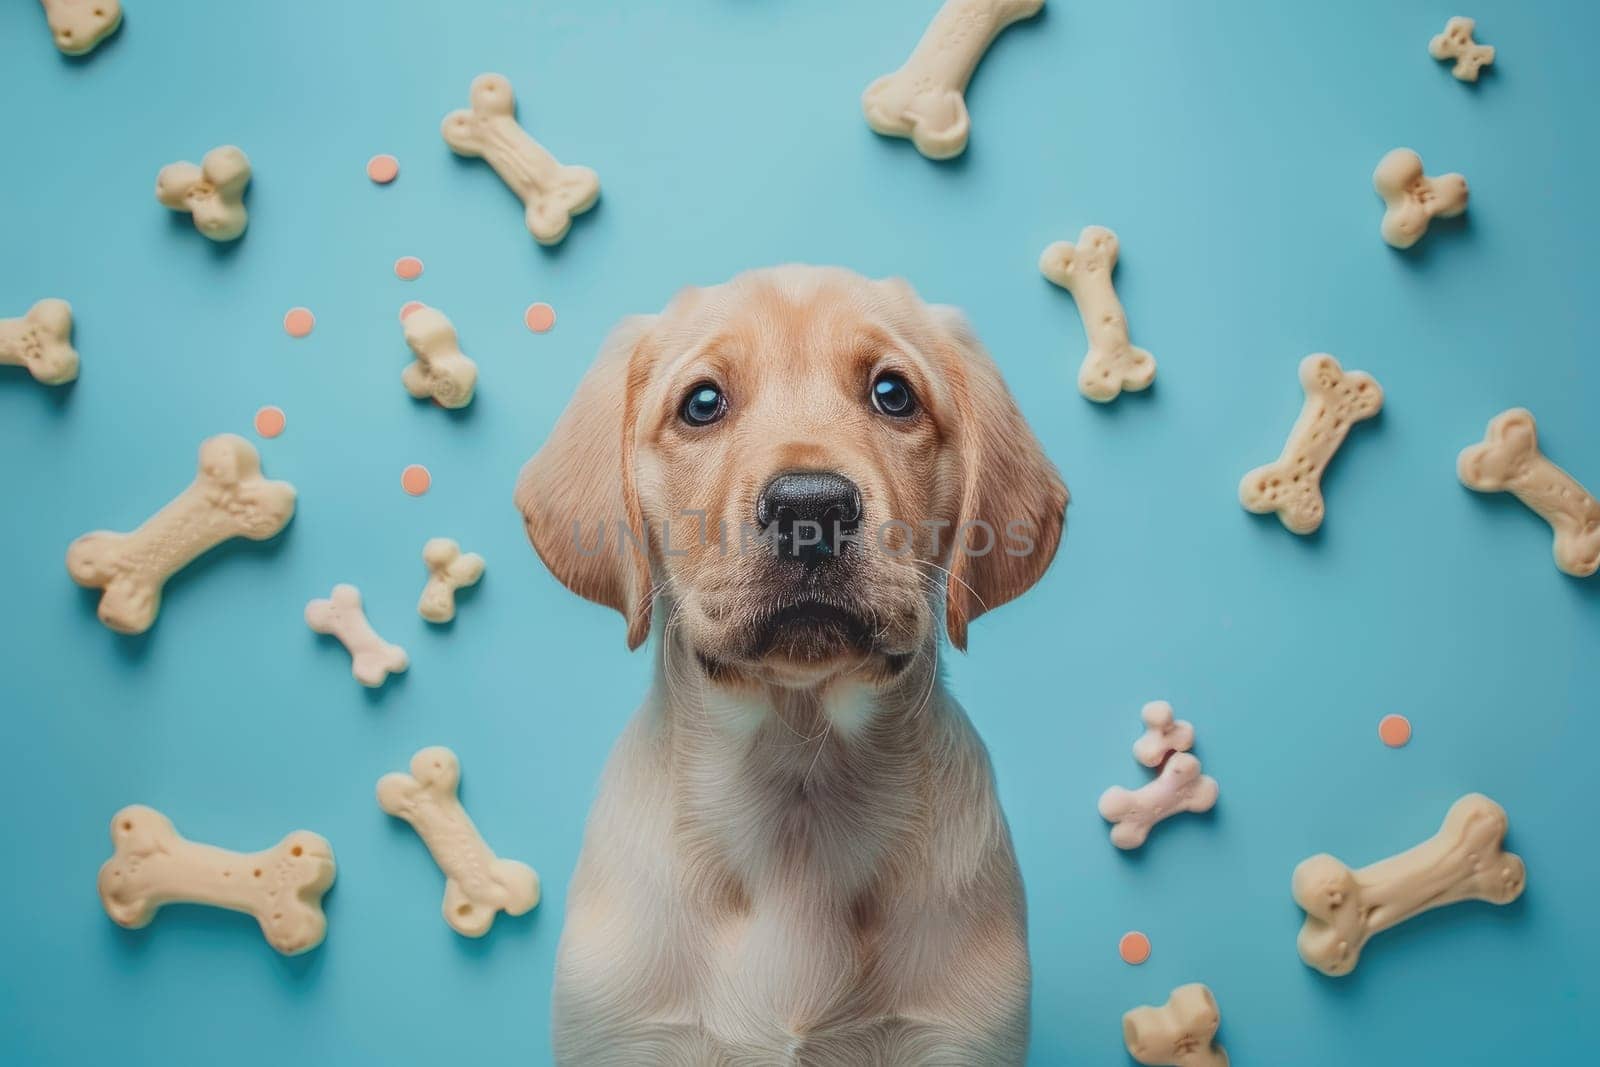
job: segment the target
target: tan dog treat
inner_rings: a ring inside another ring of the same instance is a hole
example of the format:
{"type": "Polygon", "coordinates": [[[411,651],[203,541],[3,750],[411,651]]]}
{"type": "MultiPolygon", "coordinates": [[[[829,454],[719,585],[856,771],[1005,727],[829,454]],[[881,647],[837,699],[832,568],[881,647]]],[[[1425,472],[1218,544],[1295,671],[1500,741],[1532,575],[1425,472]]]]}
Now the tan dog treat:
{"type": "Polygon", "coordinates": [[[963,94],[978,64],[999,33],[1012,23],[1032,16],[1042,9],[1046,0],[946,0],[907,61],[898,71],[874,80],[862,94],[863,110],[870,128],[883,135],[910,138],[918,150],[928,159],[941,160],[961,155],[967,144],[971,122],[963,94]]]}
{"type": "Polygon", "coordinates": [[[70,306],[65,300],[45,299],[34,304],[23,317],[0,319],[0,365],[23,366],[37,382],[48,385],[64,384],[76,379],[79,368],[79,358],[71,343],[73,320],[70,306]]]}
{"type": "Polygon", "coordinates": [[[243,201],[244,192],[251,179],[250,163],[244,152],[235,146],[225,145],[207,152],[199,166],[185,160],[167,165],[157,175],[156,197],[161,204],[175,211],[190,213],[197,231],[213,241],[230,241],[239,237],[246,229],[248,218],[243,201]]]}
{"type": "Polygon", "coordinates": [[[1106,790],[1099,799],[1098,810],[1102,817],[1114,825],[1109,836],[1116,847],[1126,850],[1141,847],[1156,824],[1179,812],[1203,813],[1216,805],[1220,789],[1215,779],[1201,773],[1201,762],[1190,753],[1180,752],[1169,757],[1157,778],[1136,790],[1115,786],[1106,790]]]}
{"type": "Polygon", "coordinates": [[[558,244],[567,234],[573,217],[590,209],[600,195],[599,176],[589,167],[562,165],[518,124],[511,83],[502,75],[487,73],[475,78],[470,89],[470,108],[447,114],[442,127],[443,139],[458,155],[484,158],[513,192],[526,204],[525,222],[531,234],[542,244],[558,244]]]}
{"type": "Polygon", "coordinates": [[[1138,1063],[1153,1067],[1229,1067],[1229,1058],[1225,1050],[1214,1041],[1220,1022],[1220,1014],[1214,996],[1206,985],[1193,983],[1174,989],[1165,1004],[1159,1007],[1143,1006],[1128,1011],[1122,1018],[1125,1044],[1130,1054],[1138,1063]]]}
{"type": "Polygon", "coordinates": [[[206,551],[235,536],[263,541],[283,530],[295,512],[296,493],[289,483],[262,478],[258,451],[248,441],[234,434],[219,434],[201,443],[197,477],[185,490],[130,534],[98,530],[78,538],[69,548],[66,563],[71,578],[84,587],[104,589],[97,612],[102,622],[117,633],[140,634],[152,625],[159,611],[162,589],[170,577],[206,551]]]}
{"type": "Polygon", "coordinates": [[[446,316],[433,307],[423,306],[410,311],[402,320],[405,341],[417,358],[402,371],[402,384],[415,399],[435,399],[444,408],[459,409],[472,401],[477,375],[477,365],[462,353],[455,329],[446,316]]]}
{"type": "Polygon", "coordinates": [[[123,19],[119,0],[41,0],[48,24],[58,49],[64,54],[76,56],[86,54],[116,31],[123,19]]]}
{"type": "Polygon", "coordinates": [[[1049,246],[1040,257],[1039,268],[1047,279],[1070,292],[1077,303],[1089,344],[1078,378],[1079,391],[1090,400],[1104,403],[1116,398],[1123,390],[1139,391],[1150,387],[1157,369],[1151,353],[1130,344],[1126,315],[1114,289],[1112,275],[1118,259],[1119,241],[1112,231],[1102,226],[1088,226],[1082,231],[1076,245],[1062,240],[1049,246]]]}
{"type": "Polygon", "coordinates": [[[383,685],[390,674],[404,672],[409,666],[408,655],[402,647],[383,641],[364,616],[360,592],[355,586],[342,583],[334,586],[330,598],[310,600],[305,610],[305,618],[309,627],[317,633],[333,636],[343,644],[352,657],[352,675],[361,684],[370,688],[383,685]]]}
{"type": "Polygon", "coordinates": [[[1491,419],[1484,441],[1463,450],[1458,459],[1458,476],[1464,485],[1479,492],[1510,492],[1551,525],[1554,532],[1553,552],[1557,568],[1570,575],[1586,578],[1600,569],[1600,500],[1540,452],[1534,416],[1524,408],[1513,408],[1491,419]]]}
{"type": "Polygon", "coordinates": [[[1320,854],[1301,862],[1292,877],[1293,898],[1308,914],[1297,940],[1298,952],[1306,964],[1330,976],[1344,976],[1355,968],[1364,945],[1372,936],[1433,908],[1472,899],[1505,905],[1520,896],[1525,886],[1525,868],[1521,858],[1502,849],[1508,826],[1506,814],[1499,804],[1480,794],[1466,794],[1452,805],[1437,835],[1405,852],[1354,871],[1332,855],[1320,854]]]}
{"type": "Polygon", "coordinates": [[[1465,178],[1456,172],[1432,178],[1425,175],[1420,157],[1409,148],[1397,148],[1388,153],[1380,162],[1373,175],[1374,188],[1387,205],[1380,230],[1384,240],[1393,247],[1403,249],[1411,247],[1425,234],[1432,219],[1454,217],[1463,213],[1468,206],[1469,191],[1465,178]]]}
{"type": "Polygon", "coordinates": [[[1320,484],[1324,472],[1354,423],[1376,416],[1383,403],[1382,387],[1368,374],[1357,371],[1345,372],[1333,356],[1313,353],[1301,362],[1298,374],[1307,398],[1278,461],[1249,471],[1241,481],[1239,492],[1240,503],[1249,511],[1260,514],[1276,512],[1285,527],[1296,534],[1310,534],[1320,527],[1326,511],[1320,484]]]}
{"type": "Polygon", "coordinates": [[[515,917],[526,913],[540,902],[540,880],[532,868],[520,862],[501,859],[491,851],[458,799],[460,769],[458,757],[446,747],[430,747],[417,752],[410,763],[410,774],[396,772],[384,775],[377,784],[377,799],[384,812],[410,822],[447,878],[442,908],[445,921],[463,936],[479,937],[488,932],[500,910],[515,917]]]}
{"type": "Polygon", "coordinates": [[[1449,19],[1443,32],[1431,39],[1428,51],[1435,60],[1455,60],[1451,73],[1459,80],[1469,82],[1477,81],[1482,68],[1493,63],[1495,52],[1494,46],[1480,45],[1474,41],[1475,20],[1467,17],[1456,16],[1449,19]]]}
{"type": "Polygon", "coordinates": [[[1146,704],[1141,711],[1141,718],[1146,727],[1145,733],[1134,743],[1133,752],[1135,759],[1145,767],[1159,767],[1170,753],[1189,751],[1193,746],[1195,737],[1194,728],[1188,721],[1177,720],[1171,704],[1165,701],[1155,701],[1146,704]]]}
{"type": "Polygon", "coordinates": [[[335,881],[336,867],[329,843],[317,834],[302,830],[292,832],[276,845],[258,853],[238,853],[184,839],[165,815],[141,804],[119,810],[110,827],[115,852],[98,873],[98,891],[107,914],[121,926],[134,930],[148,925],[160,907],[168,903],[194,903],[242,912],[255,917],[269,945],[284,955],[298,955],[322,943],[327,927],[320,900],[335,881]]]}
{"type": "Polygon", "coordinates": [[[462,553],[457,542],[448,538],[432,538],[424,546],[423,557],[430,575],[418,604],[418,612],[425,620],[436,623],[445,623],[454,618],[456,611],[456,590],[477,584],[484,572],[485,562],[482,556],[475,553],[462,553]]]}

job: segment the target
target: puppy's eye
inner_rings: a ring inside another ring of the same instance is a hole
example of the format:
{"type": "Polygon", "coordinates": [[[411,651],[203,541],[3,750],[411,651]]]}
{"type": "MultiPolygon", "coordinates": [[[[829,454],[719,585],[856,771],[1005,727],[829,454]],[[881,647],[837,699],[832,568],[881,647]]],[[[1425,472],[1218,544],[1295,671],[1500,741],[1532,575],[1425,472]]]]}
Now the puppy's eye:
{"type": "Polygon", "coordinates": [[[885,372],[874,380],[871,389],[872,404],[880,413],[897,418],[906,418],[917,412],[917,400],[909,384],[900,375],[885,372]]]}
{"type": "Polygon", "coordinates": [[[703,426],[716,422],[726,414],[727,408],[726,397],[718,387],[710,383],[702,382],[692,387],[684,399],[680,411],[680,415],[683,421],[693,426],[703,426]]]}

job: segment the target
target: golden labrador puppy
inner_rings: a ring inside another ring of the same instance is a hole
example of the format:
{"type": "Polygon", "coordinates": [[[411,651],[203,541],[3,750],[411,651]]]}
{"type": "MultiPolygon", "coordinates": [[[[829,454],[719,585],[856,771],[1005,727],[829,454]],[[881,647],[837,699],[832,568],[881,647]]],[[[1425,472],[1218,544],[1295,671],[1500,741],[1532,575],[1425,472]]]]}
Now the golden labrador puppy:
{"type": "Polygon", "coordinates": [[[924,304],[903,281],[869,281],[845,270],[787,266],[684,292],[660,315],[627,320],[610,339],[545,445],[524,468],[515,496],[535,549],[556,577],[576,593],[622,612],[631,649],[656,632],[657,680],[609,759],[571,886],[553,996],[555,1057],[563,1064],[989,1065],[1022,1063],[1028,1036],[1030,972],[1021,881],[985,748],[939,678],[940,627],[963,650],[971,620],[1028,590],[1054,558],[1068,494],[980,344],[955,310],[924,304]]]}

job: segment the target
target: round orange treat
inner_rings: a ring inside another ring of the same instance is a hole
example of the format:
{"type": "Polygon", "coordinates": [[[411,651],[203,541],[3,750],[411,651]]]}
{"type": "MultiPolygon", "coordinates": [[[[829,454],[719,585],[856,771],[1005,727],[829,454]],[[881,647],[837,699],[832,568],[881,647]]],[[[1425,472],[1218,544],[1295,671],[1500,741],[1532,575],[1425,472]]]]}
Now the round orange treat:
{"type": "Polygon", "coordinates": [[[1391,714],[1383,717],[1380,721],[1378,729],[1380,738],[1384,744],[1392,748],[1397,748],[1406,745],[1412,736],[1412,726],[1406,717],[1396,714],[1391,714]]]}
{"type": "Polygon", "coordinates": [[[254,418],[254,426],[258,434],[265,438],[274,438],[280,435],[286,427],[286,416],[282,409],[274,405],[268,405],[260,408],[254,418]]]}
{"type": "Polygon", "coordinates": [[[399,167],[398,161],[394,156],[386,154],[374,155],[368,162],[366,170],[369,179],[378,184],[388,184],[397,178],[399,167]]]}
{"type": "Polygon", "coordinates": [[[406,493],[415,496],[419,496],[427,492],[431,485],[431,474],[427,468],[419,464],[411,464],[404,468],[401,478],[402,487],[406,493]]]}

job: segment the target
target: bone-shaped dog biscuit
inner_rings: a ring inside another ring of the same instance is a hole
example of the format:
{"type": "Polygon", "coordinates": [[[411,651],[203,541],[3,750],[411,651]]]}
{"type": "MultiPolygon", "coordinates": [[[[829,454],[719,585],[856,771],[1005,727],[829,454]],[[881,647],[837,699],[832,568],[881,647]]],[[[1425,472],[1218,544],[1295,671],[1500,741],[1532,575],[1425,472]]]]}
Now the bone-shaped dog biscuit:
{"type": "Polygon", "coordinates": [[[1479,492],[1509,491],[1549,523],[1554,532],[1553,552],[1557,568],[1570,575],[1586,578],[1600,569],[1600,500],[1540,452],[1534,416],[1524,408],[1507,410],[1490,421],[1484,441],[1463,450],[1458,459],[1458,476],[1464,485],[1479,492]]]}
{"type": "Polygon", "coordinates": [[[1221,1021],[1219,1010],[1211,990],[1203,984],[1191,983],[1174,989],[1165,1004],[1159,1007],[1141,1006],[1126,1012],[1123,1017],[1124,1040],[1129,1053],[1138,1063],[1153,1067],[1229,1067],[1229,1056],[1214,1040],[1221,1021]]]}
{"type": "Polygon", "coordinates": [[[1169,758],[1156,778],[1135,791],[1113,785],[1099,798],[1098,809],[1102,817],[1114,824],[1109,837],[1116,847],[1126,850],[1141,847],[1155,824],[1179,812],[1206,812],[1216,805],[1220,789],[1215,779],[1201,773],[1201,762],[1189,752],[1178,752],[1169,758]]]}
{"type": "Polygon", "coordinates": [[[58,48],[62,53],[75,56],[86,54],[117,30],[122,18],[120,0],[41,0],[49,27],[58,48]]]}
{"type": "Polygon", "coordinates": [[[69,548],[66,561],[70,576],[81,586],[103,589],[97,615],[107,627],[122,634],[141,634],[153,624],[160,607],[162,589],[169,578],[210,548],[237,536],[261,542],[285,528],[295,512],[295,488],[286,482],[267,480],[261,474],[259,454],[253,445],[235,434],[219,434],[201,443],[197,478],[181,493],[131,533],[99,531],[81,536],[69,548]]]}
{"type": "Polygon", "coordinates": [[[76,379],[79,368],[79,356],[70,343],[73,323],[70,305],[66,301],[58,299],[45,299],[34,304],[23,317],[0,319],[0,365],[22,366],[38,382],[48,385],[64,384],[76,379]]]}
{"type": "Polygon", "coordinates": [[[1354,423],[1376,416],[1382,405],[1383,390],[1372,376],[1358,371],[1345,372],[1331,355],[1315,354],[1306,357],[1299,366],[1299,377],[1307,398],[1278,460],[1250,471],[1240,482],[1239,497],[1243,507],[1256,514],[1276,512],[1285,527],[1296,534],[1312,534],[1322,523],[1326,508],[1321,489],[1321,477],[1354,423]]]}
{"type": "Polygon", "coordinates": [[[98,891],[107,914],[121,926],[134,930],[148,925],[161,905],[178,902],[220,907],[253,915],[271,947],[286,955],[296,955],[317,947],[325,937],[326,923],[320,900],[335,881],[336,867],[329,843],[317,834],[302,830],[292,832],[276,845],[258,853],[239,853],[183,839],[166,816],[151,808],[137,804],[118,811],[110,828],[115,851],[98,873],[98,891]]]}
{"type": "Polygon", "coordinates": [[[936,160],[950,159],[965,151],[971,126],[964,93],[977,65],[997,36],[1010,24],[1032,16],[1042,9],[1046,0],[946,0],[905,64],[897,71],[873,81],[863,93],[862,106],[869,127],[883,135],[909,138],[925,157],[936,160]]]}
{"type": "Polygon", "coordinates": [[[1451,73],[1459,80],[1469,82],[1477,81],[1482,68],[1493,63],[1495,52],[1495,47],[1476,43],[1474,39],[1475,19],[1458,16],[1449,19],[1443,32],[1431,39],[1428,51],[1435,60],[1455,60],[1451,73]]]}
{"type": "Polygon", "coordinates": [[[418,604],[419,615],[430,622],[445,623],[454,618],[456,611],[456,590],[477,584],[484,572],[485,562],[482,556],[475,553],[462,553],[457,542],[448,538],[432,538],[424,545],[423,558],[430,574],[418,604]]]}
{"type": "Polygon", "coordinates": [[[442,908],[445,921],[463,936],[478,937],[488,932],[500,910],[514,916],[525,914],[540,902],[540,881],[533,869],[520,862],[501,859],[491,851],[458,799],[460,768],[458,757],[446,747],[430,747],[417,752],[410,763],[410,774],[396,772],[384,775],[377,784],[377,799],[384,812],[410,822],[447,878],[442,908]]]}
{"type": "Polygon", "coordinates": [[[565,238],[574,216],[591,209],[600,194],[598,175],[588,167],[561,164],[517,123],[512,84],[503,75],[486,73],[473,80],[470,91],[470,108],[452,112],[443,120],[442,133],[447,145],[460,156],[483,157],[526,206],[525,221],[530,233],[542,244],[555,244],[565,238]]]}
{"type": "Polygon", "coordinates": [[[251,179],[251,167],[245,153],[235,146],[225,145],[213,149],[204,156],[200,166],[187,161],[166,165],[158,174],[156,196],[160,203],[175,211],[191,213],[196,230],[213,241],[228,241],[238,238],[246,229],[248,217],[243,201],[244,192],[251,179]]]}
{"type": "Polygon", "coordinates": [[[1116,398],[1123,390],[1138,391],[1150,387],[1157,368],[1151,353],[1130,344],[1126,315],[1115,292],[1112,277],[1118,259],[1119,241],[1112,231],[1102,226],[1088,226],[1081,232],[1077,244],[1061,240],[1049,246],[1040,257],[1039,268],[1047,279],[1070,292],[1077,303],[1089,345],[1077,378],[1080,391],[1086,398],[1103,403],[1116,398]]]}
{"type": "Polygon", "coordinates": [[[1375,170],[1373,177],[1374,188],[1387,205],[1380,229],[1383,240],[1397,249],[1410,248],[1425,234],[1432,219],[1456,217],[1468,207],[1469,191],[1465,178],[1457,172],[1430,178],[1424,173],[1423,164],[1417,153],[1407,148],[1397,148],[1385,155],[1375,170]]]}
{"type": "Polygon", "coordinates": [[[1303,861],[1294,872],[1291,885],[1294,899],[1308,914],[1297,940],[1298,952],[1306,964],[1330,976],[1344,976],[1356,967],[1363,947],[1372,936],[1433,908],[1472,899],[1505,905],[1520,896],[1525,886],[1525,863],[1516,855],[1503,851],[1502,845],[1509,823],[1502,807],[1482,794],[1467,794],[1452,804],[1437,835],[1405,852],[1354,871],[1332,855],[1320,854],[1303,861]]]}
{"type": "Polygon", "coordinates": [[[1189,751],[1194,745],[1195,733],[1192,724],[1184,720],[1178,720],[1170,703],[1165,701],[1152,701],[1141,709],[1141,719],[1147,730],[1134,744],[1133,753],[1136,760],[1146,767],[1159,767],[1170,753],[1189,751]]]}
{"type": "Polygon", "coordinates": [[[360,592],[355,586],[341,583],[334,586],[329,598],[310,600],[305,610],[305,618],[309,627],[317,633],[333,636],[343,644],[352,658],[352,676],[368,688],[382,686],[390,674],[404,672],[409,664],[407,653],[403,648],[383,640],[372,627],[364,614],[360,592]]]}
{"type": "Polygon", "coordinates": [[[444,408],[457,409],[466,406],[472,399],[477,376],[477,365],[462,353],[455,329],[446,316],[432,307],[422,306],[409,312],[402,320],[405,341],[416,358],[402,372],[402,385],[416,399],[435,399],[444,408]]]}

